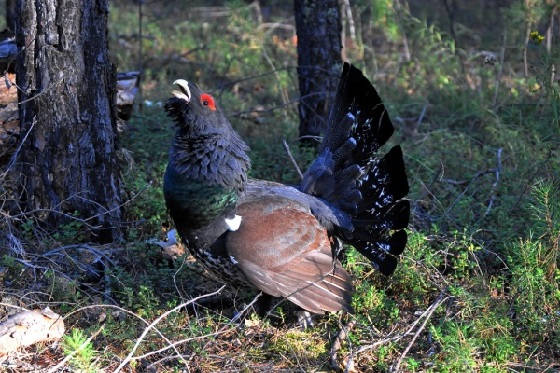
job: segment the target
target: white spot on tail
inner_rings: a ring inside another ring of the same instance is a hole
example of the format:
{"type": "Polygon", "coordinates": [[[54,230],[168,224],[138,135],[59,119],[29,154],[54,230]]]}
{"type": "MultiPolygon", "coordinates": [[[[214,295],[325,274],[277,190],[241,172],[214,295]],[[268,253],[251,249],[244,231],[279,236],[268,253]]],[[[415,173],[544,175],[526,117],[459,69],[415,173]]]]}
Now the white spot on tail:
{"type": "Polygon", "coordinates": [[[235,231],[239,229],[242,220],[242,216],[238,215],[235,215],[234,218],[231,219],[225,218],[225,222],[227,225],[230,231],[235,231]]]}

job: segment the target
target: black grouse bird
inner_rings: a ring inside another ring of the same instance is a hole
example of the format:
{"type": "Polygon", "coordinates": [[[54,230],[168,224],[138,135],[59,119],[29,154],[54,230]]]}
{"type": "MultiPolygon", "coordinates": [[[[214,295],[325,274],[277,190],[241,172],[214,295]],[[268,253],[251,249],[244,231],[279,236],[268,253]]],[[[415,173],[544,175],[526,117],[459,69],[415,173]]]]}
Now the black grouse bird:
{"type": "Polygon", "coordinates": [[[195,85],[184,80],[174,81],[177,88],[165,105],[166,113],[176,121],[177,128],[164,180],[164,192],[167,205],[181,237],[192,254],[218,280],[238,286],[253,286],[272,296],[284,297],[308,311],[319,313],[342,310],[351,311],[351,296],[353,289],[350,277],[337,258],[344,242],[351,244],[385,275],[392,274],[408,239],[403,228],[408,225],[410,210],[409,201],[402,199],[408,192],[408,184],[400,146],[395,146],[381,158],[376,158],[376,153],[392,134],[394,129],[382,101],[368,79],[354,66],[345,62],[333,106],[328,117],[329,126],[316,159],[308,169],[298,188],[273,182],[246,178],[251,163],[247,155],[248,147],[234,130],[214,99],[195,85]]]}

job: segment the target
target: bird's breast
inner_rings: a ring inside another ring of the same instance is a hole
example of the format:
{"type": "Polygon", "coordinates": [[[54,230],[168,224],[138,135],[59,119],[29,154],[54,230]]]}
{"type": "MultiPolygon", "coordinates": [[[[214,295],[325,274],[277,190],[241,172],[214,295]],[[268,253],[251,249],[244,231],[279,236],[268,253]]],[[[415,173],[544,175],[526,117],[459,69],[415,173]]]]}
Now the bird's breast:
{"type": "Polygon", "coordinates": [[[164,194],[167,206],[177,226],[185,226],[189,230],[194,230],[199,229],[208,225],[220,215],[226,215],[234,210],[237,199],[237,194],[234,189],[215,184],[210,183],[206,181],[186,176],[179,173],[171,166],[168,166],[164,179],[164,194]]]}

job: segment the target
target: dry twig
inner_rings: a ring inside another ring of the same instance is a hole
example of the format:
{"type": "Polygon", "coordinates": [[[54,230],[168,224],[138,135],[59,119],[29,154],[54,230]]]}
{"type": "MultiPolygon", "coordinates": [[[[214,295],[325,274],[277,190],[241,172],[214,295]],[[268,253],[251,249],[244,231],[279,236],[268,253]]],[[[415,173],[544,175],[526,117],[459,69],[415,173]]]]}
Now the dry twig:
{"type": "Polygon", "coordinates": [[[497,149],[497,165],[495,171],[496,180],[495,181],[492,186],[491,196],[486,210],[484,214],[484,217],[488,215],[492,207],[497,195],[497,188],[499,183],[501,170],[501,160],[502,148],[497,149]]]}
{"type": "Polygon", "coordinates": [[[303,175],[301,170],[292,154],[288,144],[287,143],[286,139],[283,139],[283,144],[286,151],[299,176],[302,181],[303,179],[303,175]]]}
{"type": "MultiPolygon", "coordinates": [[[[229,323],[228,323],[219,330],[211,335],[203,336],[205,337],[222,334],[232,329],[230,326],[240,318],[248,309],[252,307],[257,300],[262,296],[262,292],[259,292],[250,303],[245,306],[240,312],[231,319],[229,323]]],[[[203,347],[204,348],[201,349],[206,350],[210,342],[209,340],[203,347]]],[[[191,354],[190,358],[189,356],[189,361],[191,361],[195,356],[195,354],[191,354]]],[[[188,340],[182,340],[184,341],[179,341],[182,343],[186,342],[188,340]]]]}
{"type": "MultiPolygon", "coordinates": [[[[90,305],[82,307],[67,314],[62,318],[65,319],[74,314],[88,309],[99,308],[112,308],[124,313],[129,314],[137,318],[142,321],[145,325],[149,326],[150,325],[147,320],[146,320],[137,314],[131,311],[115,305],[111,304],[93,304],[95,305],[90,305]]],[[[170,345],[172,345],[172,343],[166,336],[162,334],[160,330],[154,326],[153,329],[164,341],[170,345]]],[[[181,354],[175,349],[176,354],[179,355],[181,354]]]]}
{"type": "MultiPolygon", "coordinates": [[[[386,337],[371,344],[362,346],[355,351],[350,353],[348,358],[349,366],[356,356],[361,353],[375,348],[384,344],[398,341],[412,334],[412,332],[423,318],[425,320],[415,333],[411,341],[407,347],[403,352],[391,371],[392,372],[398,372],[400,365],[419,335],[425,327],[428,321],[431,317],[433,313],[438,307],[442,303],[450,297],[444,297],[444,292],[442,292],[436,299],[410,326],[403,334],[392,335],[391,337],[392,332],[386,337]]],[[[337,341],[338,343],[342,338],[337,337],[337,339],[331,349],[331,359],[330,363],[334,370],[339,368],[336,365],[336,355],[334,360],[335,364],[333,366],[333,350],[337,341]]],[[[336,349],[340,349],[339,345],[336,349]]]]}
{"type": "MultiPolygon", "coordinates": [[[[170,314],[179,310],[201,299],[213,296],[218,294],[224,289],[226,285],[224,285],[214,292],[200,296],[194,298],[177,306],[174,308],[165,312],[144,329],[143,333],[139,336],[135,344],[130,352],[127,356],[115,370],[114,373],[117,373],[133,359],[134,359],[133,355],[140,344],[144,339],[148,332],[158,324],[162,320],[170,314]]],[[[156,353],[162,352],[168,349],[173,348],[177,345],[189,341],[187,340],[200,339],[211,335],[206,336],[189,338],[178,342],[173,343],[172,345],[158,351],[152,352],[154,353],[149,353],[135,359],[138,359],[149,356],[156,353]]]]}
{"type": "MultiPolygon", "coordinates": [[[[330,360],[329,360],[331,368],[335,370],[340,370],[337,359],[337,355],[342,345],[342,341],[346,339],[349,332],[353,329],[356,324],[356,320],[350,320],[346,325],[342,326],[331,347],[329,357],[330,355],[330,360]]],[[[348,360],[352,360],[352,353],[348,360]]]]}
{"type": "Polygon", "coordinates": [[[399,372],[400,366],[403,360],[414,344],[414,343],[427,324],[433,313],[438,307],[442,303],[450,297],[444,297],[444,293],[441,293],[431,306],[416,320],[416,324],[421,318],[425,317],[424,321],[420,327],[417,330],[412,339],[399,358],[396,363],[390,371],[395,373],[399,372]]]}

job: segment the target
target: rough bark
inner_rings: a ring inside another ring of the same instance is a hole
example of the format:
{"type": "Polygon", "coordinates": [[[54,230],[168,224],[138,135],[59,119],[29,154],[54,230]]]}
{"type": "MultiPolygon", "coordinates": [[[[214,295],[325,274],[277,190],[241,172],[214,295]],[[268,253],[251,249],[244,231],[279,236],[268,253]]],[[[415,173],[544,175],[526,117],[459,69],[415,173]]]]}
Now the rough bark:
{"type": "Polygon", "coordinates": [[[341,39],[342,24],[338,0],[295,0],[294,5],[296,28],[298,39],[298,73],[301,98],[299,106],[300,124],[300,136],[318,136],[326,130],[328,113],[330,102],[334,97],[342,64],[341,53],[342,44],[341,39]]]}
{"type": "Polygon", "coordinates": [[[16,62],[17,85],[22,89],[19,93],[21,134],[29,134],[18,155],[18,174],[21,191],[21,204],[28,211],[44,211],[43,217],[56,224],[68,218],[68,213],[77,213],[82,218],[88,218],[87,223],[94,226],[97,240],[104,241],[120,238],[120,231],[117,227],[120,217],[120,201],[118,168],[115,149],[117,145],[114,105],[115,97],[115,68],[109,61],[107,37],[108,0],[49,0],[33,1],[19,0],[17,9],[16,40],[20,53],[16,62]]]}

